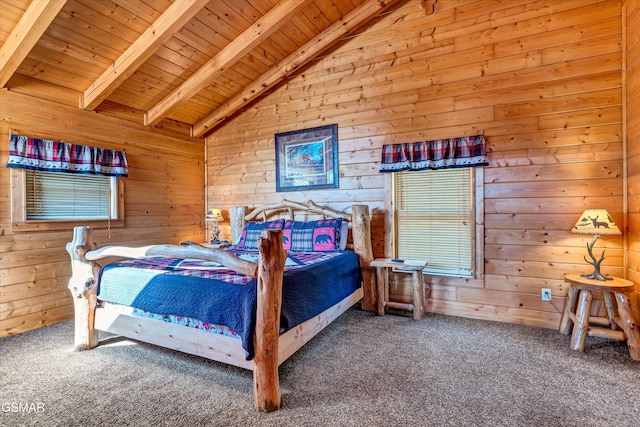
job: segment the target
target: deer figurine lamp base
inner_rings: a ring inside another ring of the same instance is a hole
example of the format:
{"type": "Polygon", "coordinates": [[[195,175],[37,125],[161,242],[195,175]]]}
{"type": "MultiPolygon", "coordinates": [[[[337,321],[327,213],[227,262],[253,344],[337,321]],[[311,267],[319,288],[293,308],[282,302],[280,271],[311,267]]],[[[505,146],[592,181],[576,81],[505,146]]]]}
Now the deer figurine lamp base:
{"type": "Polygon", "coordinates": [[[600,265],[604,259],[605,249],[603,249],[601,256],[597,260],[593,253],[593,246],[599,237],[600,236],[596,234],[591,242],[587,244],[588,253],[590,257],[593,261],[589,262],[585,256],[584,258],[587,263],[594,266],[594,271],[589,274],[581,274],[581,276],[590,279],[599,280],[601,281],[612,280],[612,278],[608,276],[605,276],[600,273],[600,265]]]}

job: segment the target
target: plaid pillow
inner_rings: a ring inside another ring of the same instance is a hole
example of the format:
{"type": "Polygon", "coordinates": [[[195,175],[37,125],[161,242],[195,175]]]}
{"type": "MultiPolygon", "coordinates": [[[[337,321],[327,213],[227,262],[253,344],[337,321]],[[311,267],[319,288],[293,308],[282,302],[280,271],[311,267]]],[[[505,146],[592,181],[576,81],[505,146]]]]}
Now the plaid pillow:
{"type": "Polygon", "coordinates": [[[258,249],[257,242],[263,229],[282,229],[285,222],[284,218],[277,220],[265,222],[250,222],[245,225],[237,247],[248,249],[258,249]]]}
{"type": "Polygon", "coordinates": [[[289,220],[285,222],[283,230],[283,246],[285,250],[304,252],[321,252],[336,251],[340,250],[340,235],[342,219],[342,218],[304,222],[289,220]]]}

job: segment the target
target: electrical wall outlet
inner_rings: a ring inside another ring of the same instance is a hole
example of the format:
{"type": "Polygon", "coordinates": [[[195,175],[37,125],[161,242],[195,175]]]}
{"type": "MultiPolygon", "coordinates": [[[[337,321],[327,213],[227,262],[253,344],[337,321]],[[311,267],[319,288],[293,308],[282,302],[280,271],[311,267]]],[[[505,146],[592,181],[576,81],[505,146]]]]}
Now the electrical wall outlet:
{"type": "Polygon", "coordinates": [[[542,301],[551,301],[552,297],[551,293],[551,289],[547,288],[542,288],[541,293],[541,297],[542,301]]]}

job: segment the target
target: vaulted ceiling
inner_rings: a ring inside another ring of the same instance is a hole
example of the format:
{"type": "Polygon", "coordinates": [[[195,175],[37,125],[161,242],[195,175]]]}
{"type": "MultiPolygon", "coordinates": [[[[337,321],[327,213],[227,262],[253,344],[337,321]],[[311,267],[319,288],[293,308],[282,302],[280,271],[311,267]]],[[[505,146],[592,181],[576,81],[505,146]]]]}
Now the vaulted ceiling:
{"type": "Polygon", "coordinates": [[[0,87],[34,94],[83,109],[105,114],[126,115],[147,125],[187,130],[195,137],[204,136],[244,107],[379,14],[397,0],[0,0],[0,87]]]}

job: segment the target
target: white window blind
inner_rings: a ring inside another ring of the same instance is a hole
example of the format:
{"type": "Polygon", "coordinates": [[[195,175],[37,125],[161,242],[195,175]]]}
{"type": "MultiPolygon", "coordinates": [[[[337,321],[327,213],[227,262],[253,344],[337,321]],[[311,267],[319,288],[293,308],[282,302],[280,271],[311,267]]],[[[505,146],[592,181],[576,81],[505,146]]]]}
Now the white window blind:
{"type": "Polygon", "coordinates": [[[25,203],[27,220],[111,219],[117,217],[116,200],[116,178],[107,176],[34,171],[26,170],[25,182],[26,186],[25,203]]]}
{"type": "Polygon", "coordinates": [[[473,168],[433,170],[402,172],[395,174],[395,239],[396,257],[403,259],[428,259],[426,271],[435,273],[468,276],[473,274],[474,215],[473,202],[474,187],[473,182],[473,168]]]}

